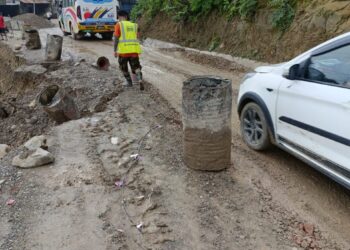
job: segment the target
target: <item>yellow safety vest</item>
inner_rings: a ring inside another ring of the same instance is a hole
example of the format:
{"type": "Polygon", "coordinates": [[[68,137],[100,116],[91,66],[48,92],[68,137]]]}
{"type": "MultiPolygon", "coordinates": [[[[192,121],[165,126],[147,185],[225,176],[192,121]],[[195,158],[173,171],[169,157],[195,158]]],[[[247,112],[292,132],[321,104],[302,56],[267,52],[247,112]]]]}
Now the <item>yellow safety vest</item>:
{"type": "Polygon", "coordinates": [[[141,54],[142,52],[140,43],[137,37],[138,29],[138,25],[129,21],[121,21],[120,23],[119,21],[121,34],[119,40],[117,52],[119,54],[125,54],[134,53],[141,54]]]}

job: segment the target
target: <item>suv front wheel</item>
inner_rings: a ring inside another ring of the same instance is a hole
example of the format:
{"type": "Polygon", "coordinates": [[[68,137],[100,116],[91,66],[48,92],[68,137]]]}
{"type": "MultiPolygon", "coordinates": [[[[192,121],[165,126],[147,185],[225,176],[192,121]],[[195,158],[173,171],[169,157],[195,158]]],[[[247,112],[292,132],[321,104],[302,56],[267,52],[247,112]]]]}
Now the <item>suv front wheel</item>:
{"type": "Polygon", "coordinates": [[[271,146],[271,142],[270,140],[268,126],[265,115],[259,105],[253,102],[249,102],[251,103],[246,104],[243,109],[240,116],[241,132],[243,139],[247,145],[251,148],[255,150],[260,151],[264,150],[271,146]]]}

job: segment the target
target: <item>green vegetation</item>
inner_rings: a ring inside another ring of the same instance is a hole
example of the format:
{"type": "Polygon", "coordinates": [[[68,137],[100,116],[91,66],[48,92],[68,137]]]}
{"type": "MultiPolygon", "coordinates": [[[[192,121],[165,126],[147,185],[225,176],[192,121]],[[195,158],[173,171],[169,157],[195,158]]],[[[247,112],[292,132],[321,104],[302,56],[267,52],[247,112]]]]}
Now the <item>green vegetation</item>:
{"type": "MultiPolygon", "coordinates": [[[[260,4],[265,1],[257,0],[139,0],[137,4],[132,11],[131,16],[133,20],[137,19],[139,17],[153,18],[158,14],[162,12],[172,17],[174,21],[181,22],[190,21],[194,21],[198,18],[209,14],[214,11],[223,15],[230,19],[237,17],[250,22],[254,17],[257,10],[265,5],[260,4]]],[[[293,21],[295,16],[296,0],[265,0],[266,5],[273,10],[272,26],[282,31],[287,30],[293,21]]]]}
{"type": "Polygon", "coordinates": [[[246,19],[250,19],[254,16],[256,11],[258,8],[258,1],[256,0],[238,0],[240,1],[236,1],[237,9],[238,7],[238,12],[241,18],[246,19]]]}
{"type": "Polygon", "coordinates": [[[209,46],[209,50],[210,52],[216,50],[219,46],[221,42],[220,43],[220,38],[218,37],[214,37],[211,42],[209,46]]]}
{"type": "Polygon", "coordinates": [[[274,10],[272,21],[272,23],[273,27],[277,28],[282,31],[286,31],[289,28],[293,21],[295,16],[295,12],[296,2],[295,0],[270,0],[270,5],[274,10]]]}

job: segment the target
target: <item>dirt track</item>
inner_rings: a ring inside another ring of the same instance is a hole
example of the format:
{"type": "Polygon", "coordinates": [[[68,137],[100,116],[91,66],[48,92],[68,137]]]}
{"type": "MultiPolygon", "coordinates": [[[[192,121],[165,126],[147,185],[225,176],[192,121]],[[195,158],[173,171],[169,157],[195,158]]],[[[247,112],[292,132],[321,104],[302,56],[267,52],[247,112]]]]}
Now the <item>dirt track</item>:
{"type": "MultiPolygon", "coordinates": [[[[232,79],[235,95],[239,86],[240,79],[249,68],[257,65],[253,62],[240,61],[214,65],[207,57],[168,47],[155,41],[148,41],[142,61],[145,78],[155,89],[149,87],[145,94],[140,94],[136,89],[122,92],[119,96],[110,102],[106,111],[81,120],[70,122],[54,128],[50,133],[51,146],[56,156],[56,163],[51,167],[25,171],[21,186],[32,185],[30,196],[19,192],[19,211],[7,207],[1,219],[0,246],[4,249],[49,249],[252,249],[309,249],[310,242],[322,249],[350,249],[350,195],[346,190],[291,156],[277,149],[261,154],[249,150],[240,140],[238,118],[235,112],[233,118],[233,137],[232,142],[233,166],[223,173],[201,173],[189,170],[181,163],[181,134],[180,117],[171,108],[181,114],[181,90],[183,80],[192,75],[218,75],[232,79]],[[146,138],[142,155],[144,159],[128,173],[128,156],[137,151],[139,139],[152,129],[151,135],[146,138]],[[117,191],[113,186],[113,181],[127,175],[127,188],[117,191]],[[302,227],[303,223],[315,225],[315,231],[307,236],[302,227]],[[111,147],[110,136],[116,136],[123,141],[118,147],[111,147]],[[144,229],[139,232],[135,225],[144,222],[144,229]],[[202,64],[195,63],[202,58],[202,64]],[[153,130],[159,124],[163,127],[153,130]],[[158,90],[165,100],[158,95],[158,90]],[[21,204],[29,199],[28,204],[21,204]]],[[[68,36],[64,42],[71,54],[92,59],[104,55],[112,60],[112,42],[91,40],[74,41],[68,36]]]]}

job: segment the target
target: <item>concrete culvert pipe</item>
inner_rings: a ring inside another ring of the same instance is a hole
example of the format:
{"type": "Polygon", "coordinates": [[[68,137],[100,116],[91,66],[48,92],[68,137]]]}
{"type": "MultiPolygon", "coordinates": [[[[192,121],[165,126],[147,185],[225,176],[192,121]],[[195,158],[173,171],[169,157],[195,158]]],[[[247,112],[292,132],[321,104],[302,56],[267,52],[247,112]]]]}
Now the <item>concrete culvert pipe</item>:
{"type": "Polygon", "coordinates": [[[47,37],[47,41],[45,55],[46,60],[51,61],[60,60],[61,58],[63,41],[63,37],[62,37],[58,35],[52,35],[48,34],[47,37]]]}
{"type": "Polygon", "coordinates": [[[182,104],[183,116],[183,126],[184,160],[186,165],[193,169],[207,171],[220,171],[230,166],[231,162],[231,149],[232,125],[231,121],[232,117],[232,84],[230,80],[220,78],[213,76],[197,76],[185,81],[183,87],[183,100],[182,104]]]}
{"type": "Polygon", "coordinates": [[[97,60],[97,68],[101,70],[108,70],[110,65],[109,59],[105,57],[99,57],[97,60]]]}
{"type": "Polygon", "coordinates": [[[26,42],[25,45],[27,49],[32,50],[41,49],[41,43],[39,33],[37,30],[33,29],[27,29],[29,30],[25,30],[25,34],[26,40],[25,38],[26,42]]]}
{"type": "Polygon", "coordinates": [[[41,105],[51,118],[52,118],[59,124],[70,120],[79,119],[80,115],[78,108],[73,98],[69,94],[62,90],[56,85],[51,85],[46,88],[40,93],[39,98],[39,104],[41,105]]]}

